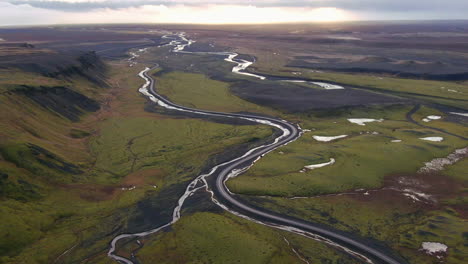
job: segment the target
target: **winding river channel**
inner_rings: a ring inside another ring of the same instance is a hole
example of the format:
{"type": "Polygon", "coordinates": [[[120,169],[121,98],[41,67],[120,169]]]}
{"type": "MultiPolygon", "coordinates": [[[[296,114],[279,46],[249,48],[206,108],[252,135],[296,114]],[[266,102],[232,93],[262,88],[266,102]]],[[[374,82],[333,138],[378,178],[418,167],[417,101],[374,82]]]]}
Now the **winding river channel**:
{"type": "MultiPolygon", "coordinates": [[[[229,178],[237,176],[249,169],[258,160],[273,150],[297,140],[304,133],[299,126],[284,120],[250,114],[225,113],[195,109],[175,104],[157,93],[155,89],[156,82],[149,74],[152,68],[146,68],[138,74],[146,83],[138,90],[161,107],[171,110],[205,116],[244,120],[273,127],[281,131],[280,135],[270,142],[249,150],[239,157],[213,167],[208,173],[200,175],[188,184],[184,193],[179,199],[173,211],[172,220],[168,223],[153,229],[138,233],[117,235],[111,242],[108,256],[118,262],[128,264],[134,264],[133,260],[122,257],[116,254],[116,248],[119,241],[123,239],[144,237],[156,233],[178,221],[181,216],[181,210],[187,198],[196,192],[202,190],[211,194],[211,199],[216,205],[229,212],[245,219],[264,225],[294,233],[325,243],[348,253],[363,262],[372,263],[386,263],[395,264],[403,262],[386,251],[381,250],[369,243],[345,233],[314,223],[272,212],[268,210],[250,205],[238,199],[226,186],[226,182],[229,178]]],[[[186,47],[191,45],[194,41],[187,39],[184,33],[165,36],[165,38],[171,39],[172,52],[198,54],[207,54],[223,56],[225,61],[236,64],[232,69],[233,73],[252,77],[264,80],[266,77],[244,71],[253,63],[243,59],[236,59],[238,53],[226,52],[193,52],[185,51],[186,47]]],[[[331,84],[321,83],[326,90],[328,86],[339,90],[331,84]]]]}

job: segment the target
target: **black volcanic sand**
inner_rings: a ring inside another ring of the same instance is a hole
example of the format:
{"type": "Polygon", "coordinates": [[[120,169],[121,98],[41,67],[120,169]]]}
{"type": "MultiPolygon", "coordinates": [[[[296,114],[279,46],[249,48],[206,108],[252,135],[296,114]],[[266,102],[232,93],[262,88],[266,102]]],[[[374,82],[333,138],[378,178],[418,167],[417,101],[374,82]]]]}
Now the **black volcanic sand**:
{"type": "Polygon", "coordinates": [[[264,105],[275,108],[279,108],[291,112],[302,112],[315,109],[336,108],[348,106],[361,106],[377,104],[399,104],[409,101],[405,99],[350,88],[335,90],[316,89],[294,85],[286,85],[272,82],[264,83],[243,81],[235,84],[231,87],[231,91],[236,95],[246,100],[257,104],[264,105]]]}
{"type": "MultiPolygon", "coordinates": [[[[160,65],[162,70],[153,76],[160,77],[172,71],[182,71],[205,74],[214,80],[230,83],[230,91],[235,95],[245,100],[258,104],[280,109],[285,111],[294,112],[303,112],[315,109],[332,108],[338,108],[352,106],[363,106],[377,104],[401,104],[409,100],[401,98],[395,96],[352,88],[347,86],[345,90],[334,90],[316,89],[302,86],[292,83],[278,82],[285,79],[285,77],[267,76],[269,80],[262,81],[252,77],[244,80],[242,76],[234,75],[229,71],[234,64],[230,65],[223,61],[224,57],[215,55],[188,54],[178,55],[182,59],[161,61],[160,65]],[[206,62],[203,67],[199,67],[196,69],[186,69],[184,65],[199,60],[206,62]]],[[[245,59],[251,61],[256,59],[252,56],[240,54],[236,59],[245,59]]]]}
{"type": "Polygon", "coordinates": [[[468,80],[468,61],[466,57],[468,50],[468,20],[461,21],[366,22],[355,22],[324,24],[285,24],[245,26],[228,26],[194,27],[185,29],[189,35],[195,35],[202,40],[224,43],[232,43],[232,46],[241,46],[245,48],[264,49],[272,52],[276,49],[287,54],[288,66],[300,67],[341,72],[348,72],[384,74],[389,74],[407,78],[442,80],[468,80]]]}
{"type": "Polygon", "coordinates": [[[431,80],[453,81],[468,80],[468,71],[466,66],[457,66],[439,62],[429,63],[417,63],[413,61],[409,61],[402,63],[380,62],[367,62],[363,61],[359,62],[325,63],[310,63],[304,60],[296,59],[285,66],[291,67],[330,71],[341,72],[364,73],[387,74],[405,78],[419,78],[431,80]]]}

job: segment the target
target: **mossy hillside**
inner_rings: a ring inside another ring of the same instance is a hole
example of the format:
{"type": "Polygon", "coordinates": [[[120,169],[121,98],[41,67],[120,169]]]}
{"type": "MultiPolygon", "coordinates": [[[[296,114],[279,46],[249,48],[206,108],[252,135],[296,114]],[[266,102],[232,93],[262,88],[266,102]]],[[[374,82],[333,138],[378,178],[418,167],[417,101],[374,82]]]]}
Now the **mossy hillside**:
{"type": "MultiPolygon", "coordinates": [[[[65,258],[78,261],[105,252],[115,230],[125,229],[129,216],[140,213],[134,205],[141,200],[156,194],[175,183],[182,183],[196,176],[210,156],[220,152],[228,146],[249,142],[254,138],[262,138],[271,135],[271,129],[266,127],[224,125],[196,119],[175,119],[143,111],[143,105],[147,100],[136,92],[142,81],[136,74],[138,70],[129,71],[117,65],[113,72],[112,82],[118,84],[106,94],[102,94],[107,106],[96,114],[88,115],[76,124],[71,125],[70,121],[55,117],[45,110],[28,101],[16,112],[4,117],[6,130],[1,131],[11,138],[16,134],[16,142],[5,140],[4,151],[8,159],[2,160],[2,172],[9,176],[2,178],[2,186],[8,186],[2,196],[2,238],[1,248],[4,263],[50,263],[67,250],[65,258]],[[22,116],[20,110],[35,114],[32,118],[24,114],[28,128],[38,132],[32,133],[7,124],[22,116]],[[57,170],[58,160],[79,166],[83,173],[75,175],[57,170]],[[49,151],[33,156],[28,145],[24,141],[49,151]],[[53,169],[37,160],[47,158],[54,154],[54,159],[49,162],[53,169]],[[58,178],[50,178],[40,169],[55,172],[58,178]],[[28,157],[26,165],[21,155],[28,157]],[[38,122],[36,118],[50,122],[38,122]],[[69,134],[78,133],[78,138],[69,134]],[[34,195],[25,195],[25,190],[34,195]],[[136,214],[129,214],[133,209],[136,214]],[[28,185],[22,184],[24,180],[28,185]]],[[[5,100],[15,110],[16,104],[5,100]]]]}
{"type": "MultiPolygon", "coordinates": [[[[151,124],[151,120],[140,118],[136,120],[110,120],[110,124],[116,121],[126,126],[102,128],[101,139],[106,139],[97,152],[98,160],[95,171],[99,171],[98,165],[115,172],[109,175],[121,175],[115,178],[107,178],[105,172],[97,172],[88,185],[76,184],[63,186],[38,202],[22,205],[12,201],[2,207],[6,214],[14,216],[23,215],[23,211],[35,216],[37,220],[43,219],[45,228],[38,228],[36,221],[32,220],[26,222],[10,219],[4,220],[5,230],[19,234],[16,238],[23,245],[24,251],[11,261],[17,261],[33,255],[35,260],[46,259],[50,261],[53,256],[57,257],[59,253],[79,242],[90,241],[92,247],[84,249],[80,247],[71,255],[72,259],[80,259],[90,253],[105,249],[110,238],[109,228],[116,228],[125,224],[128,215],[123,215],[116,219],[114,215],[119,208],[131,207],[146,196],[155,194],[173,184],[184,182],[197,175],[205,162],[211,156],[227,147],[250,141],[252,135],[267,137],[271,132],[270,128],[265,129],[247,126],[237,127],[189,119],[179,120],[163,119],[151,124]],[[141,134],[143,127],[153,132],[153,139],[140,138],[141,142],[134,141],[135,147],[132,151],[143,159],[135,165],[133,174],[129,169],[133,161],[109,154],[115,150],[115,145],[125,146],[128,140],[141,134]],[[156,170],[140,177],[135,173],[143,169],[149,170],[152,168],[156,170]],[[35,235],[19,231],[30,229],[43,230],[35,235]],[[47,244],[47,254],[37,254],[47,244]],[[112,138],[107,134],[106,129],[120,137],[112,138]],[[133,186],[137,189],[125,191],[120,188],[129,188],[133,186]],[[105,164],[100,164],[100,154],[105,160],[105,164]],[[83,231],[68,233],[70,229],[83,231]],[[16,208],[16,214],[7,211],[16,208]],[[169,151],[157,153],[159,149],[169,151]],[[193,140],[199,143],[192,144],[193,140]]],[[[5,248],[18,248],[6,242],[5,248]]]]}

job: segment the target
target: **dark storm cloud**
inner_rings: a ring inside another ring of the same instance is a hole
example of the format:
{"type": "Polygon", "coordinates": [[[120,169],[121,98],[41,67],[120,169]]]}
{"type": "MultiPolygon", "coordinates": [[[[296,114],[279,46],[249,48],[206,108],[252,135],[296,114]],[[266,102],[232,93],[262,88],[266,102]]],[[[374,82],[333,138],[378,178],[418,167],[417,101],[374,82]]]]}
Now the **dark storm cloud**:
{"type": "Polygon", "coordinates": [[[422,11],[445,12],[449,15],[450,10],[459,12],[464,9],[468,13],[468,0],[448,0],[444,1],[438,0],[283,0],[285,1],[273,0],[258,1],[252,0],[237,0],[232,1],[214,0],[203,0],[199,1],[191,0],[109,0],[99,1],[56,0],[2,0],[14,4],[26,4],[40,8],[67,11],[87,11],[102,8],[118,9],[120,8],[137,7],[145,5],[164,5],[168,6],[175,5],[201,6],[209,4],[218,5],[251,5],[259,7],[301,7],[305,8],[334,7],[352,11],[370,11],[393,12],[407,12],[422,11]]]}

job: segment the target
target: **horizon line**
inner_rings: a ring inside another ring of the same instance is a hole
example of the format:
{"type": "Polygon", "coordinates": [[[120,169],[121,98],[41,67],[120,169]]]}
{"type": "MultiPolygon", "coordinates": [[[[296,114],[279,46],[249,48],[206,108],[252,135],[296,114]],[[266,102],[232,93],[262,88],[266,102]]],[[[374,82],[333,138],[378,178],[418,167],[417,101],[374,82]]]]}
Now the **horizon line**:
{"type": "Polygon", "coordinates": [[[380,20],[352,20],[330,21],[308,21],[274,22],[267,22],[245,23],[201,23],[179,22],[131,22],[123,23],[119,22],[115,23],[110,22],[102,23],[69,23],[43,24],[39,24],[23,25],[19,24],[5,25],[0,25],[0,28],[6,28],[10,27],[14,28],[39,27],[64,26],[96,25],[179,25],[202,26],[242,26],[265,25],[277,25],[294,24],[298,25],[302,24],[332,24],[355,23],[367,23],[371,22],[375,23],[396,22],[457,22],[455,21],[464,22],[468,22],[468,19],[397,19],[393,20],[385,19],[380,20]]]}

